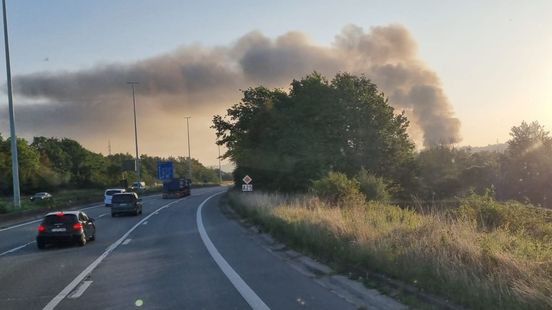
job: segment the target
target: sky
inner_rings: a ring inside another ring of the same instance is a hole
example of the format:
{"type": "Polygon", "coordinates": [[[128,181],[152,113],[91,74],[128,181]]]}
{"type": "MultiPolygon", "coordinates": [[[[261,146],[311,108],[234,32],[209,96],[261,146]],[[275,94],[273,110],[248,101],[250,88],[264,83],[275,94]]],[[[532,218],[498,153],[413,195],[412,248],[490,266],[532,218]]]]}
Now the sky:
{"type": "MultiPolygon", "coordinates": [[[[136,0],[130,1],[8,0],[8,16],[12,72],[15,88],[18,76],[27,76],[39,73],[56,74],[84,71],[114,64],[132,64],[193,47],[212,48],[232,46],[251,31],[257,31],[267,38],[274,39],[293,31],[302,32],[315,46],[334,46],[338,34],[348,25],[355,25],[369,32],[372,27],[399,25],[407,30],[417,46],[416,62],[421,62],[437,76],[452,113],[461,123],[459,133],[462,139],[456,144],[479,146],[506,141],[511,127],[523,121],[537,120],[549,130],[552,126],[552,1],[462,1],[316,1],[208,1],[136,0]]],[[[217,149],[213,130],[209,128],[212,115],[221,113],[240,97],[237,88],[233,97],[219,106],[202,103],[204,108],[197,109],[185,104],[175,114],[165,110],[164,118],[147,119],[157,101],[140,92],[137,97],[141,152],[154,155],[185,155],[187,151],[184,116],[190,116],[192,156],[209,165],[217,164],[217,149]]],[[[98,117],[98,128],[86,127],[87,136],[78,132],[79,119],[60,121],[40,127],[29,125],[40,120],[40,110],[26,109],[25,105],[46,105],[55,99],[34,97],[16,93],[14,98],[17,130],[26,138],[38,135],[73,137],[95,151],[107,154],[107,140],[111,140],[113,152],[133,152],[130,91],[127,98],[118,93],[117,100],[128,100],[128,111],[118,107],[111,112],[119,117],[108,121],[128,123],[125,128],[106,132],[100,124],[106,114],[90,112],[90,118],[98,117]]],[[[3,137],[8,136],[8,124],[2,114],[0,128],[3,137]]],[[[0,84],[5,85],[4,54],[0,62],[0,84]]],[[[7,96],[0,94],[0,112],[6,113],[7,96]]],[[[55,106],[55,113],[63,113],[64,106],[55,106]]],[[[94,106],[99,110],[110,106],[94,106]]],[[[182,97],[170,97],[178,101],[182,97]]]]}

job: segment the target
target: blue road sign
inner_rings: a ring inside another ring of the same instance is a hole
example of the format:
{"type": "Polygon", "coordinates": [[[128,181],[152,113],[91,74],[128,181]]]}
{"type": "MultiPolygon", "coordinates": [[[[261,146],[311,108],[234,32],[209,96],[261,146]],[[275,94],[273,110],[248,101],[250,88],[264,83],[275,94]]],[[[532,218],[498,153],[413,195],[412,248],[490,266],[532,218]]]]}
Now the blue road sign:
{"type": "Polygon", "coordinates": [[[157,178],[161,180],[169,180],[173,178],[173,162],[171,161],[158,161],[157,164],[157,178]]]}

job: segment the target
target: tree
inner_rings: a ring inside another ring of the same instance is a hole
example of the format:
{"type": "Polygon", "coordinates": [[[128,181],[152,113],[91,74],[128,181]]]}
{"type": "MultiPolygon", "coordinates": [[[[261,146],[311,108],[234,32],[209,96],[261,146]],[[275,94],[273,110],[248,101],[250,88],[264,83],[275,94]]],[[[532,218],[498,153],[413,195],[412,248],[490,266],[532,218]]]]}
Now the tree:
{"type": "Polygon", "coordinates": [[[523,122],[518,126],[514,126],[510,132],[511,138],[508,142],[508,148],[506,153],[501,162],[501,182],[497,192],[498,198],[517,199],[522,201],[526,200],[549,207],[552,205],[551,198],[549,193],[552,182],[552,139],[547,131],[537,122],[528,123],[523,122]]]}
{"type": "Polygon", "coordinates": [[[413,145],[406,132],[408,121],[403,114],[396,114],[383,95],[372,82],[363,76],[358,77],[348,74],[339,74],[330,82],[318,73],[314,73],[302,79],[293,81],[288,94],[280,90],[269,90],[261,86],[244,91],[242,101],[228,110],[225,117],[215,116],[213,121],[219,144],[225,144],[228,150],[223,156],[236,162],[234,176],[237,184],[245,174],[252,175],[257,187],[285,191],[305,191],[312,180],[320,179],[330,171],[342,172],[350,176],[354,175],[362,168],[373,174],[384,177],[396,185],[408,184],[413,176],[409,167],[413,162],[413,145]]]}

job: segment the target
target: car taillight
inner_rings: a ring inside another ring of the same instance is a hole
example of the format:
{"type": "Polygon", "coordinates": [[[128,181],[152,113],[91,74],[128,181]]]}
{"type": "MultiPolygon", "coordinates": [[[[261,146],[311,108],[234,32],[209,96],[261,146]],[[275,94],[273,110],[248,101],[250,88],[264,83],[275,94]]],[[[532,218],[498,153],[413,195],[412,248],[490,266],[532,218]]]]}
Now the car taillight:
{"type": "Polygon", "coordinates": [[[44,225],[40,224],[39,226],[38,224],[38,231],[41,232],[45,231],[45,229],[44,225]]]}
{"type": "Polygon", "coordinates": [[[74,230],[78,230],[82,229],[82,227],[81,223],[74,223],[76,224],[72,224],[74,225],[72,226],[74,230]]]}

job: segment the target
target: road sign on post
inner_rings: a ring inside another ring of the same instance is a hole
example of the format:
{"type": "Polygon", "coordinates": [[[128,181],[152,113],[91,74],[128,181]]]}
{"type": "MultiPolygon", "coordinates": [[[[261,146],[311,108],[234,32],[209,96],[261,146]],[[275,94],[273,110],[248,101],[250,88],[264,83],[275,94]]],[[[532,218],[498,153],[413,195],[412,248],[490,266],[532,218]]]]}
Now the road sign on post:
{"type": "Polygon", "coordinates": [[[253,190],[253,184],[249,184],[254,180],[249,176],[247,175],[241,180],[246,184],[242,184],[242,192],[252,192],[253,190]]]}
{"type": "Polygon", "coordinates": [[[173,178],[173,162],[171,161],[158,161],[157,164],[157,178],[160,180],[169,180],[173,178]]]}

